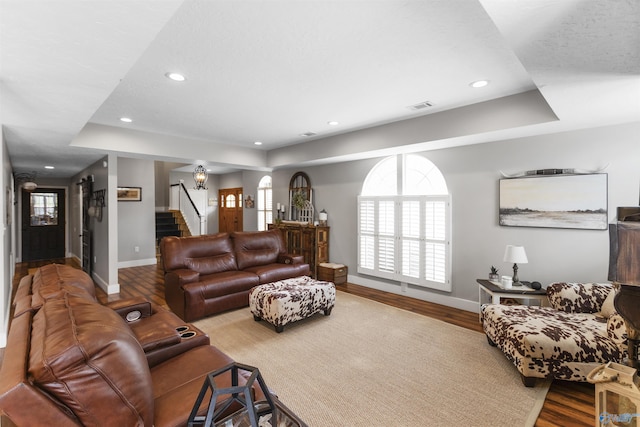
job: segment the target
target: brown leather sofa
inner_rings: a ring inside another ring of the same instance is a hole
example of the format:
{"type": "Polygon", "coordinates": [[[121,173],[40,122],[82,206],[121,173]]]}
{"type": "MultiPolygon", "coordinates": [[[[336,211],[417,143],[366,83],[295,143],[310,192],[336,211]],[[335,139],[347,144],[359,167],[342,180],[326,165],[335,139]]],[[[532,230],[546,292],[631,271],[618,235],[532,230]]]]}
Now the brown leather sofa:
{"type": "MultiPolygon", "coordinates": [[[[210,344],[207,336],[192,325],[187,325],[170,311],[138,299],[130,302],[120,301],[111,308],[96,301],[93,281],[83,272],[68,266],[52,264],[41,268],[33,275],[22,279],[14,299],[13,314],[0,375],[0,411],[5,419],[19,426],[55,425],[60,426],[186,426],[189,415],[207,374],[229,365],[233,360],[210,344]],[[176,325],[188,327],[194,334],[190,339],[176,331],[176,325]]],[[[228,375],[220,381],[219,387],[230,387],[232,378],[228,375]]],[[[264,396],[257,388],[256,399],[261,400],[264,396]]]]}
{"type": "Polygon", "coordinates": [[[162,239],[160,247],[165,277],[165,298],[172,311],[186,321],[192,321],[228,310],[248,306],[248,295],[251,288],[258,285],[295,277],[309,275],[309,265],[305,263],[302,255],[288,255],[280,229],[266,231],[223,233],[189,237],[166,237],[162,239]]]}

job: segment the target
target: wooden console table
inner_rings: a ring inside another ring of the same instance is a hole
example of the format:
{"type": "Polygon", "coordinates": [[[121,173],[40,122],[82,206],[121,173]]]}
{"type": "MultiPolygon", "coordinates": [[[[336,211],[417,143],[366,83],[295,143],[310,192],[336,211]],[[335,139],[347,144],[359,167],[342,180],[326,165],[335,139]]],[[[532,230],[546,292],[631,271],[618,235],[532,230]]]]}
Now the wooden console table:
{"type": "Polygon", "coordinates": [[[268,224],[268,229],[280,229],[283,235],[288,254],[303,255],[305,263],[309,264],[312,278],[318,278],[318,267],[320,263],[324,263],[329,261],[329,226],[317,226],[292,222],[283,222],[279,224],[268,224]]]}

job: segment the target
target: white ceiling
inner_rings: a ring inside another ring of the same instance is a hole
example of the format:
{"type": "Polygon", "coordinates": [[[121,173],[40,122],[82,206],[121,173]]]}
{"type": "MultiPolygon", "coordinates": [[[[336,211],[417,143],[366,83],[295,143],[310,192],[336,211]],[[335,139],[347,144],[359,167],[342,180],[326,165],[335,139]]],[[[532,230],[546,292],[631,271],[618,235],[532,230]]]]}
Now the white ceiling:
{"type": "Polygon", "coordinates": [[[219,172],[243,168],[265,168],[362,157],[404,147],[363,145],[339,153],[331,139],[341,134],[401,120],[434,117],[470,110],[463,107],[533,91],[543,96],[528,98],[550,112],[545,119],[532,118],[519,125],[504,125],[460,135],[453,132],[423,137],[435,148],[640,120],[640,2],[634,0],[451,0],[314,1],[308,0],[222,1],[0,0],[0,117],[14,172],[36,171],[39,176],[70,177],[109,152],[191,163],[201,160],[219,172]],[[315,148],[285,161],[268,159],[298,143],[310,148],[310,140],[315,148]],[[170,70],[184,73],[188,80],[177,84],[163,75],[170,70]],[[435,106],[418,112],[406,107],[428,100],[435,106]],[[483,89],[472,89],[468,83],[485,78],[491,83],[483,89]],[[106,131],[119,137],[90,138],[106,131]],[[133,123],[120,123],[118,117],[132,117],[133,123]],[[53,172],[43,170],[46,163],[57,167],[53,172]],[[316,132],[314,137],[299,136],[306,132],[316,132]]]}

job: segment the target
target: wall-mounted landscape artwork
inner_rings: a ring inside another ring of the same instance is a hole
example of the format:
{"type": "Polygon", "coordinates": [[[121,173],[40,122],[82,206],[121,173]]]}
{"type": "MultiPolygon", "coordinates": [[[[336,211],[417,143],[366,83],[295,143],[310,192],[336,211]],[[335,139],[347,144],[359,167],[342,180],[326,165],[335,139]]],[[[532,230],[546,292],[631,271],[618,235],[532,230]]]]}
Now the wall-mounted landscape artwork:
{"type": "Polygon", "coordinates": [[[585,174],[583,175],[557,175],[504,179],[500,180],[499,225],[504,226],[563,228],[608,230],[607,174],[585,174]]]}

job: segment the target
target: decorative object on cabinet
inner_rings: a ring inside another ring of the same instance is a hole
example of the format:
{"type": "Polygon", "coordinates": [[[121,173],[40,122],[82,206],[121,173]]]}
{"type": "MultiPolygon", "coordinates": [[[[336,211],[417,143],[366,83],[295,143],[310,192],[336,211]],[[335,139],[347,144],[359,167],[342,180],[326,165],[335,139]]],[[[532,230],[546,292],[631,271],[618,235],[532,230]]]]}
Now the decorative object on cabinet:
{"type": "Polygon", "coordinates": [[[500,179],[499,225],[506,226],[539,227],[606,230],[608,220],[607,187],[607,174],[587,174],[583,175],[544,175],[521,178],[500,179]]]}
{"type": "Polygon", "coordinates": [[[312,224],[313,222],[314,214],[314,210],[313,206],[310,201],[305,201],[303,206],[300,211],[299,218],[300,222],[305,223],[312,224]]]}
{"type": "Polygon", "coordinates": [[[268,224],[269,229],[277,228],[282,232],[287,252],[294,255],[302,255],[305,263],[309,264],[311,276],[317,279],[319,263],[329,262],[329,233],[330,227],[326,226],[316,226],[305,223],[290,221],[283,221],[279,224],[268,224]]]}
{"type": "MultiPolygon", "coordinates": [[[[296,172],[291,178],[289,186],[289,204],[290,208],[289,219],[292,220],[302,221],[301,216],[306,206],[306,202],[312,205],[313,204],[312,195],[313,193],[309,177],[303,172],[296,172]]],[[[312,217],[310,221],[314,221],[312,217]]],[[[309,220],[304,221],[309,223],[309,220]]]]}
{"type": "Polygon", "coordinates": [[[319,224],[325,226],[327,225],[328,215],[324,208],[319,214],[319,224]]]}

